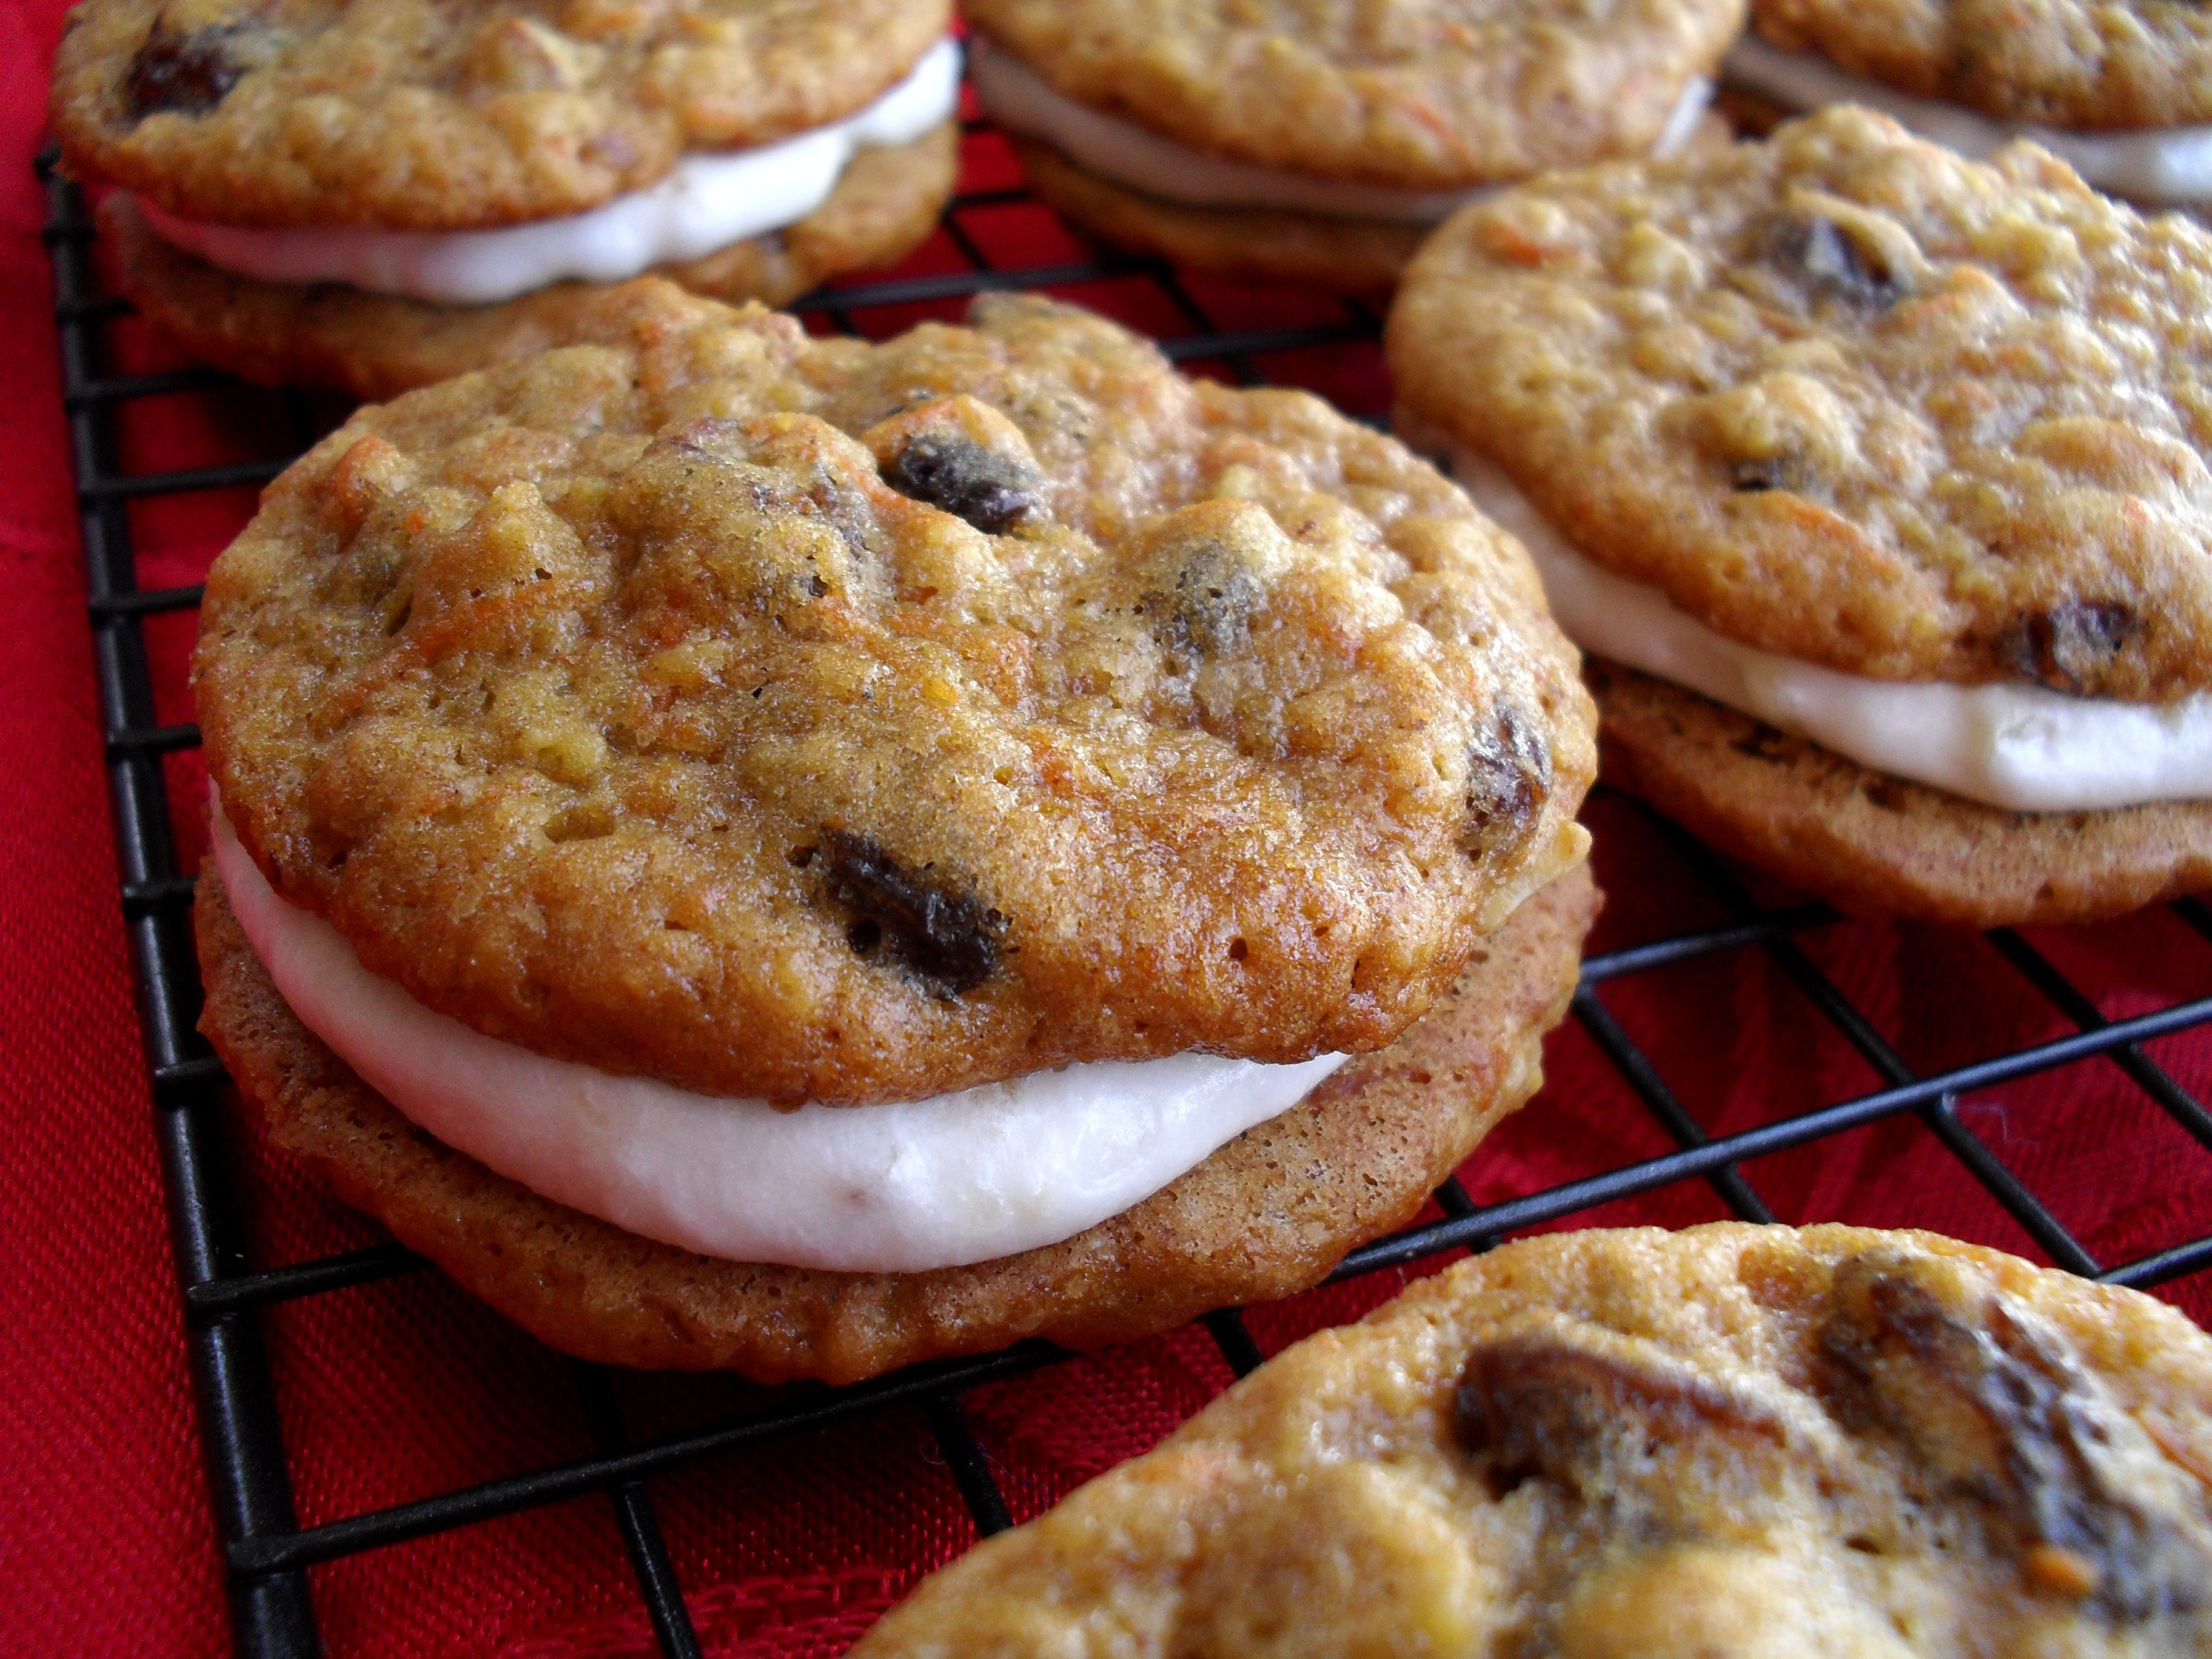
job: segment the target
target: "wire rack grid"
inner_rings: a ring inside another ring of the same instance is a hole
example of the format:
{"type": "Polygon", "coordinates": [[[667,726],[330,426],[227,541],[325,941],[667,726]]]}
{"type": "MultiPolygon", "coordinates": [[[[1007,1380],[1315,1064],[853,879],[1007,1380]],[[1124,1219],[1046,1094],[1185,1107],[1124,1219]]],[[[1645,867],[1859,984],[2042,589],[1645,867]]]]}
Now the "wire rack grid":
{"type": "MultiPolygon", "coordinates": [[[[198,746],[196,727],[159,719],[145,631],[150,621],[197,607],[198,586],[140,587],[131,503],[266,482],[317,432],[310,404],[293,398],[290,450],[263,459],[183,470],[131,471],[118,459],[118,411],[151,398],[219,395],[231,384],[206,370],[112,373],[108,334],[130,307],[100,285],[87,201],[47,155],[38,162],[51,209],[47,228],[121,883],[202,1431],[238,1652],[264,1659],[322,1653],[307,1569],[360,1553],[589,1493],[610,1499],[659,1650],[675,1659],[701,1651],[648,1488],[655,1476],[898,1407],[921,1412],[981,1535],[1009,1524],[1008,1502],[962,1407],[967,1390],[1067,1358],[1036,1341],[984,1358],[919,1367],[854,1387],[789,1390],[767,1408],[632,1444],[607,1373],[584,1364],[573,1369],[592,1454],[305,1528],[298,1523],[261,1318],[278,1304],[415,1271],[421,1260],[394,1243],[271,1267],[250,1262],[223,1135],[226,1077],[193,1029],[200,1000],[188,913],[194,880],[180,869],[163,758],[198,746]]],[[[1817,903],[1760,904],[1730,867],[1669,825],[1644,815],[1641,832],[1662,838],[1713,897],[1727,920],[1588,957],[1571,1013],[1674,1149],[1479,1206],[1455,1177],[1434,1194],[1435,1218],[1352,1252],[1334,1280],[1421,1266],[1680,1183],[1705,1183],[1729,1212],[1752,1221],[1776,1218],[1740,1166],[1891,1119],[1916,1119],[2054,1264],[2112,1283],[2149,1288],[2212,1267],[2212,1232],[2118,1264],[2100,1261],[1960,1114],[1963,1096],[2094,1058],[2114,1066],[2202,1154],[2212,1158],[2212,1115],[2142,1045],[2212,1022],[2212,995],[2112,1018],[2027,937],[2001,929],[1988,939],[2061,1020],[2062,1034],[2018,1049],[1919,1075],[1806,947],[1806,937],[1839,921],[1817,903]],[[1746,951],[1763,951],[1802,998],[1805,1015],[1841,1036],[1880,1086],[1711,1136],[1605,1000],[1607,983],[1746,951]]],[[[994,251],[988,216],[1027,203],[1001,163],[1009,187],[965,190],[946,211],[935,274],[839,286],[798,302],[811,325],[880,336],[988,289],[1047,290],[1085,297],[1120,283],[1171,358],[1260,384],[1285,365],[1358,380],[1375,401],[1377,317],[1359,305],[1318,300],[1291,321],[1230,328],[1168,267],[1092,250],[1069,262],[1030,264],[994,251]]],[[[1262,1360],[1261,1347],[1237,1310],[1203,1321],[1230,1371],[1241,1376],[1262,1360]]],[[[2188,931],[2212,941],[2212,909],[2192,899],[2170,907],[2188,931]]],[[[971,167],[975,143],[992,136],[969,119],[971,167]]]]}

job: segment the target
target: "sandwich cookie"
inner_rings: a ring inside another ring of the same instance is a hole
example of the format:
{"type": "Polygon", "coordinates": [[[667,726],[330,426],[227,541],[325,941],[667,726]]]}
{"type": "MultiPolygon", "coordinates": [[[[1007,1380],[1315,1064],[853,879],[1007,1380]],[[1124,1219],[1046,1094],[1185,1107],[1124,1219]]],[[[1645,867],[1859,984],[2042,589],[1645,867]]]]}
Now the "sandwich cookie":
{"type": "Polygon", "coordinates": [[[1990,0],[1942,0],[1903,15],[1836,0],[1752,0],[1752,29],[1728,54],[1723,70],[1727,86],[1784,115],[1851,101],[1881,111],[1921,135],[1980,160],[2016,138],[2028,138],[2061,157],[2094,186],[2148,207],[2192,207],[2212,202],[2212,22],[2199,7],[2173,0],[2051,0],[2029,11],[1990,0]]]}
{"type": "Polygon", "coordinates": [[[1006,298],[883,344],[808,338],[789,318],[723,307],[662,284],[641,288],[627,340],[554,351],[368,409],[288,471],[210,574],[195,680],[219,811],[198,913],[208,1033],[277,1139],[465,1284],[560,1347],[613,1362],[846,1379],[1034,1334],[1097,1344],[1314,1282],[1354,1244],[1399,1223],[1539,1081],[1540,1035],[1562,1015],[1594,903],[1574,814],[1593,769],[1595,715],[1522,551],[1407,450],[1297,392],[1237,392],[1183,380],[1145,342],[1072,307],[1006,298]]]}
{"type": "Polygon", "coordinates": [[[2110,915],[2212,884],[2212,409],[2202,389],[2212,354],[2212,237],[2179,216],[2148,219],[2092,191],[2053,156],[2023,143],[1977,165],[1866,111],[1844,107],[1708,158],[1601,167],[1540,181],[1455,219],[1416,261],[1388,329],[1405,422],[1533,551],[1561,623],[1593,655],[1611,776],[1723,848],[1850,908],[1991,925],[2110,915]]]}
{"type": "Polygon", "coordinates": [[[1366,1659],[1417,1653],[1487,1659],[1937,1659],[2013,1654],[2099,1659],[2212,1653],[2212,1339],[2159,1301],[1924,1233],[1717,1224],[1680,1233],[1597,1231],[1523,1240],[1421,1282],[1358,1324],[1316,1334],[1260,1367],[1151,1452],[1085,1485],[1037,1520],[983,1542],[924,1583],[855,1645],[852,1659],[1018,1659],[1089,1652],[1366,1659]]]}
{"type": "Polygon", "coordinates": [[[1345,2],[1273,10],[1205,0],[1117,0],[1078,6],[1063,0],[981,0],[969,6],[972,81],[982,108],[1013,136],[1035,191],[1077,223],[1112,241],[1189,264],[1254,276],[1309,281],[1348,292],[1388,292],[1429,228],[1485,191],[1551,167],[1680,149],[1699,135],[1717,63],[1744,21],[1740,0],[1612,0],[1595,7],[1528,0],[1478,6],[1435,0],[1373,9],[1345,2]]]}
{"type": "Polygon", "coordinates": [[[100,208],[129,297],[188,350],[251,379],[331,384],[373,398],[564,342],[618,335],[604,313],[604,287],[654,270],[710,296],[783,301],[842,271],[893,261],[927,234],[955,183],[960,58],[942,0],[866,0],[791,8],[745,0],[612,5],[575,0],[540,17],[477,0],[434,6],[422,0],[286,0],[276,6],[92,0],[73,12],[58,53],[50,114],[72,171],[119,187],[100,208]]]}

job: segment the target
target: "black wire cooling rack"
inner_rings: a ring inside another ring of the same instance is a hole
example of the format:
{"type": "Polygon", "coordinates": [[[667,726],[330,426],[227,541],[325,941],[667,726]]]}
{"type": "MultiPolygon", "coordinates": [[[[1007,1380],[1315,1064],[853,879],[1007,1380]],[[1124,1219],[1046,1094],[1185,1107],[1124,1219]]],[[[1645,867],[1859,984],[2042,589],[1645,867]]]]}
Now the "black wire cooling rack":
{"type": "MultiPolygon", "coordinates": [[[[199,587],[140,588],[129,506],[136,501],[266,483],[289,456],[181,471],[130,471],[120,463],[117,411],[140,399],[211,392],[231,384],[203,369],[134,375],[110,374],[110,330],[131,308],[98,286],[87,203],[47,155],[41,158],[67,417],[70,428],[112,813],[192,1368],[239,1653],[264,1659],[322,1652],[306,1569],[359,1553],[587,1493],[608,1494],[661,1651],[679,1659],[701,1650],[645,1482],[672,1470],[899,1406],[921,1409],[980,1534],[1006,1528],[1009,1511],[988,1457],[963,1417],[963,1392],[1068,1357],[1036,1341],[981,1358],[919,1367],[856,1386],[789,1390],[768,1407],[642,1444],[626,1440],[608,1373],[574,1367],[592,1455],[309,1527],[298,1525],[260,1317],[276,1304],[416,1270],[421,1260],[393,1243],[270,1268],[250,1266],[224,1139],[224,1072],[193,1030],[200,999],[188,914],[193,878],[180,872],[161,761],[198,743],[196,726],[159,721],[144,631],[149,619],[196,608],[199,587]]],[[[2212,1233],[2116,1266],[2099,1261],[1960,1115],[1962,1095],[2105,1056],[2209,1157],[2212,1113],[2142,1050],[2144,1042],[2212,1021],[2212,996],[2109,1021],[2044,952],[2009,929],[1987,938],[2072,1030],[2068,1036],[1928,1075],[1918,1075],[1799,941],[1838,918],[1818,904],[1763,908],[1711,853],[1657,819],[1651,821],[1732,921],[1586,959],[1571,1012],[1676,1150],[1478,1208],[1455,1178],[1434,1195],[1442,1217],[1353,1251],[1334,1279],[1408,1266],[1677,1183],[1704,1182],[1742,1219],[1775,1219],[1738,1165],[1898,1116],[1914,1115],[2058,1267],[2112,1283],[2145,1288],[2212,1267],[2212,1233]],[[1765,951],[1811,1012],[1855,1049],[1882,1087],[1712,1139],[1603,1000],[1606,982],[1747,949],[1765,951]]],[[[1029,199],[1012,189],[966,191],[951,202],[942,228],[960,267],[939,275],[836,288],[793,307],[830,327],[878,335],[986,289],[1047,289],[1084,295],[1101,284],[1139,284],[1166,354],[1256,384],[1293,354],[1375,341],[1377,317],[1356,304],[1266,329],[1224,329],[1167,267],[1103,253],[1043,266],[994,259],[987,217],[1029,199]]],[[[1231,1370],[1241,1376],[1263,1357],[1237,1310],[1203,1321],[1231,1370]]],[[[2191,899],[2170,907],[2191,930],[2212,942],[2212,908],[2191,899]]],[[[316,434],[305,402],[294,400],[295,453],[316,434]]]]}

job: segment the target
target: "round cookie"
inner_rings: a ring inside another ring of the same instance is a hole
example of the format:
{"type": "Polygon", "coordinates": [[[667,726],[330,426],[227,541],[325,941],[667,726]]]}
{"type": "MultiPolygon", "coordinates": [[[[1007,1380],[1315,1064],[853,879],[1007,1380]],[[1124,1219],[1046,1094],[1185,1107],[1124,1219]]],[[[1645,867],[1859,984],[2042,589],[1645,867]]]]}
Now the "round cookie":
{"type": "Polygon", "coordinates": [[[1283,1297],[1319,1280],[1352,1247],[1405,1222],[1496,1123],[1539,1086],[1541,1036],[1564,1016],[1597,894],[1579,865],[1528,899],[1498,932],[1485,939],[1456,984],[1389,1048],[1355,1059],[1290,1112],[1243,1133],[1152,1198],[1060,1243],[971,1267],[908,1275],[838,1273],[717,1261],[646,1240],[536,1195],[435,1141],[371,1091],[292,1015],[242,934],[211,866],[203,873],[195,913],[206,1001],[201,1024],[276,1144],[317,1169],[345,1200],[371,1213],[468,1289],[552,1346],[599,1362],[661,1369],[732,1368],[765,1382],[801,1376],[851,1382],[921,1360],[994,1349],[1029,1336],[1090,1347],[1165,1329],[1214,1307],[1283,1297]]]}
{"type": "Polygon", "coordinates": [[[1232,391],[1180,378],[1151,345],[1085,313],[1032,299],[981,301],[969,329],[928,325],[885,343],[810,338],[790,319],[660,291],[636,301],[622,341],[555,352],[367,409],[269,487],[260,514],[210,573],[195,679],[209,763],[239,838],[283,896],[329,919],[368,967],[440,1012],[537,1052],[716,1094],[846,1103],[916,1098],[1070,1061],[1207,1050],[1272,1061],[1387,1045],[1456,978],[1481,937],[1580,856],[1595,716],[1522,553],[1423,462],[1304,393],[1232,391]]]}
{"type": "Polygon", "coordinates": [[[1620,693],[1610,746],[1620,776],[1728,848],[1848,907],[1996,924],[2110,915],[2202,884],[2203,725],[2212,686],[2212,236],[2177,216],[2149,219],[2091,191],[2048,154],[2022,144],[1980,166],[1862,109],[1838,107],[1722,154],[1557,174],[1460,216],[1418,256],[1388,325],[1406,429],[1432,434],[1476,491],[1538,541],[1571,627],[1595,650],[1675,683],[1620,693]],[[1790,740],[1786,763],[1730,756],[1740,732],[1678,684],[1701,690],[1849,756],[1790,740]]]}
{"type": "Polygon", "coordinates": [[[2212,687],[2212,489],[2203,460],[2212,439],[2212,235],[2177,216],[2148,218],[2094,193],[2043,152],[2019,145],[1987,167],[1963,161],[1867,111],[1838,108],[1782,128],[1767,142],[1674,162],[1615,165],[1554,177],[1463,213],[1423,249],[1389,321],[1389,348],[1401,397],[1417,415],[1496,464],[1577,548],[1731,640],[1855,675],[1885,680],[2037,681],[2075,695],[2160,703],[2212,687]]]}
{"type": "Polygon", "coordinates": [[[924,1583],[856,1644],[854,1659],[996,1658],[1086,1650],[1371,1659],[1413,1652],[1573,1659],[2038,1655],[2088,1659],[2212,1652],[2212,1339],[2160,1303],[1925,1233],[1716,1224],[1672,1235],[1651,1230],[1559,1234],[1513,1243],[1420,1283],[1357,1325],[1318,1334],[1269,1361],[1150,1453],[1088,1484],[1036,1522],[987,1540],[924,1583]]]}
{"type": "Polygon", "coordinates": [[[569,0],[544,20],[484,0],[88,0],[71,12],[56,65],[49,117],[73,165],[142,193],[181,218],[235,225],[441,230],[493,227],[578,213],[659,180],[685,151],[754,147],[830,123],[864,106],[900,79],[949,24],[945,0],[842,0],[838,5],[781,5],[769,0],[569,0]]]}
{"type": "Polygon", "coordinates": [[[1839,67],[1923,98],[1959,105],[1991,117],[2079,130],[2139,130],[2212,122],[2212,16],[2184,0],[2041,0],[2027,8],[1998,0],[1940,0],[1900,7],[1853,5],[1847,0],[1752,0],[1753,24],[1760,36],[1782,50],[1817,53],[1839,67]]]}
{"type": "Polygon", "coordinates": [[[1594,657],[1585,665],[1601,713],[1601,769],[1607,781],[1640,796],[1722,850],[1763,866],[1857,915],[1910,916],[1983,927],[2096,920],[2212,887],[2212,803],[2174,802],[2093,812],[2012,813],[1868,768],[1666,682],[1594,657]]]}
{"type": "MultiPolygon", "coordinates": [[[[569,282],[490,306],[453,307],[331,284],[311,286],[265,283],[217,269],[171,246],[150,231],[131,198],[118,193],[101,204],[100,228],[117,247],[122,289],[143,314],[194,356],[261,384],[337,386],[364,399],[383,399],[453,375],[520,358],[556,345],[592,342],[621,331],[628,307],[623,287],[569,282]]],[[[957,182],[958,131],[950,124],[907,146],[860,150],[821,208],[782,231],[742,241],[697,261],[662,268],[659,275],[697,294],[736,303],[750,299],[780,306],[846,272],[891,264],[929,234],[957,182]]]]}
{"type": "Polygon", "coordinates": [[[1607,155],[1642,153],[1660,137],[1686,84],[1710,72],[1743,23],[1741,0],[1611,0],[1596,6],[1553,0],[1439,0],[1377,9],[1341,0],[1294,6],[1243,6],[1227,0],[1118,0],[1077,5],[1064,0],[971,0],[963,11],[972,24],[1067,98],[1142,125],[1207,155],[1308,176],[1403,189],[1466,189],[1607,155]]]}

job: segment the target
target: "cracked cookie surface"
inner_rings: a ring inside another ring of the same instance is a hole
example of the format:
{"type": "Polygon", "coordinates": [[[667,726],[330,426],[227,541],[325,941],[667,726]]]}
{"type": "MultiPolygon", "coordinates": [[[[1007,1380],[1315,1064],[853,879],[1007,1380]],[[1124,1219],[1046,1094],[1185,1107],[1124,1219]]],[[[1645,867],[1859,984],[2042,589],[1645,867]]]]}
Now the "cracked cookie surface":
{"type": "Polygon", "coordinates": [[[88,0],[73,11],[58,51],[49,114],[71,165],[143,193],[181,217],[240,225],[362,225],[424,230],[486,228],[580,212],[662,179],[684,151],[759,146],[848,116],[888,89],[946,29],[950,8],[939,0],[842,0],[836,6],[773,0],[88,0]]]}
{"type": "Polygon", "coordinates": [[[1750,1659],[2198,1655],[2212,1646],[2212,1340],[2160,1303],[1927,1234],[1718,1224],[1671,1235],[1653,1230],[1559,1235],[1511,1244],[1423,1283],[1356,1325],[1310,1338],[1255,1372],[1152,1452],[1089,1484],[1036,1522],[987,1541],[925,1584],[857,1645],[854,1659],[1127,1650],[1208,1656],[1559,1656],[1561,1659],[1750,1659]]]}
{"type": "Polygon", "coordinates": [[[970,0],[964,15],[1065,95],[1214,155],[1316,177],[1409,188],[1470,187],[1605,156],[1647,151],[1662,131],[1686,83],[1710,72],[1743,25],[1741,0],[970,0]]]}
{"type": "Polygon", "coordinates": [[[1416,415],[1500,465],[1549,520],[1595,562],[1662,590],[1677,606],[1731,639],[1855,674],[1888,680],[2032,681],[2080,695],[2160,703],[2212,685],[2212,235],[2180,215],[2147,218],[2091,191],[2045,152],[2019,144],[1985,166],[1965,161],[1866,111],[1842,107],[1712,156],[1586,169],[1514,191],[1453,219],[1414,262],[1389,325],[1400,397],[1416,415]]]}
{"type": "Polygon", "coordinates": [[[2212,121],[2212,15],[2186,0],[1880,0],[1875,4],[1846,3],[1844,0],[1752,0],[1753,23],[1761,35],[1786,50],[1817,52],[1845,69],[1924,97],[1956,103],[1995,117],[2086,130],[2155,128],[2212,121]]]}
{"type": "Polygon", "coordinates": [[[624,340],[555,352],[367,409],[270,487],[260,514],[210,573],[195,679],[211,771],[240,838],[285,897],[325,915],[376,971],[441,1012],[541,1052],[722,1094],[855,1102],[915,1097],[1076,1060],[1149,1057],[1196,1048],[1273,1061],[1387,1044],[1451,982],[1480,939],[1585,845],[1573,817],[1594,765],[1593,711],[1522,550],[1403,447],[1295,392],[1236,392],[1182,378],[1144,341],[1077,309],[1023,298],[980,301],[969,328],[927,325],[883,344],[806,337],[793,320],[666,291],[629,317],[624,340]]]}

